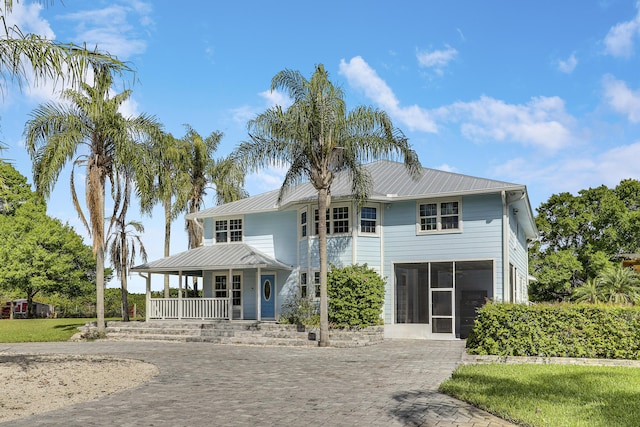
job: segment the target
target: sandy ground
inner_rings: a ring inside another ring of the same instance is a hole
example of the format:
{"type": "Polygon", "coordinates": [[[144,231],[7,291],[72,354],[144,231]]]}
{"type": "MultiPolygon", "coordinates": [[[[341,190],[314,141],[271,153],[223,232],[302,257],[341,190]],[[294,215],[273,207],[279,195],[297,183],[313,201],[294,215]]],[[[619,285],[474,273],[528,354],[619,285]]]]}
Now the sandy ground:
{"type": "Polygon", "coordinates": [[[77,403],[92,400],[119,391],[137,386],[156,376],[159,371],[155,365],[135,360],[113,358],[105,356],[55,355],[37,355],[2,353],[0,357],[0,377],[2,381],[0,397],[0,423],[31,415],[49,411],[77,403]]]}

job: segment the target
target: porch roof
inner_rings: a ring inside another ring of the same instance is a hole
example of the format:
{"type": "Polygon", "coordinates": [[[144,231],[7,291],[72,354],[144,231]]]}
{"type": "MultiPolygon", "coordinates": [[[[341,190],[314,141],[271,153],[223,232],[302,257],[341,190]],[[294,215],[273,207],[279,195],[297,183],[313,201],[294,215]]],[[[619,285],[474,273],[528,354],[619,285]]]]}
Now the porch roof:
{"type": "Polygon", "coordinates": [[[267,268],[291,270],[292,267],[275,259],[244,243],[232,243],[203,246],[177,254],[133,267],[130,271],[139,272],[199,276],[203,270],[225,270],[230,269],[267,268]]]}

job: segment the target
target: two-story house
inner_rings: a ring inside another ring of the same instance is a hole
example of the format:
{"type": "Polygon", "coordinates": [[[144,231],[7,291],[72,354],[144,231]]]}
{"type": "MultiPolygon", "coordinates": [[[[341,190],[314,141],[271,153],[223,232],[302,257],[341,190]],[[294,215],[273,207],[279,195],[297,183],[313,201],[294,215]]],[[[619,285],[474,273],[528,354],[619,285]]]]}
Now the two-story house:
{"type": "MultiPolygon", "coordinates": [[[[425,168],[420,178],[413,179],[400,162],[378,161],[365,166],[373,179],[373,190],[368,201],[359,208],[350,195],[351,184],[346,174],[338,176],[332,185],[327,220],[329,262],[334,265],[367,264],[386,279],[386,291],[383,312],[386,337],[424,338],[466,338],[475,317],[475,310],[487,300],[526,302],[528,283],[527,244],[538,236],[525,186],[425,168]]],[[[204,240],[201,247],[139,266],[132,270],[147,274],[147,291],[151,289],[151,273],[201,277],[203,298],[153,299],[148,300],[148,319],[161,318],[238,319],[277,320],[283,303],[292,292],[315,299],[319,296],[319,263],[317,231],[317,193],[309,183],[287,190],[283,201],[278,205],[279,189],[201,211],[186,217],[203,227],[204,240]]]]}

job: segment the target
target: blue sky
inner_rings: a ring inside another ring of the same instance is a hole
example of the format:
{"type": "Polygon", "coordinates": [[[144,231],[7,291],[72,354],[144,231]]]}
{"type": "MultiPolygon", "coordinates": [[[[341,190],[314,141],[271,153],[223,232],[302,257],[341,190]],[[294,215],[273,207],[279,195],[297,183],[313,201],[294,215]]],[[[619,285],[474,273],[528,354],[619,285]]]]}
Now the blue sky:
{"type": "MultiPolygon", "coordinates": [[[[123,114],[153,114],[173,135],[182,136],[187,123],[203,135],[219,130],[225,134],[218,154],[225,155],[246,138],[246,121],[276,103],[287,103],[284,95],[268,91],[271,79],[280,69],[295,69],[310,77],[316,64],[323,63],[334,83],[345,89],[347,106],[370,105],[388,111],[396,126],[405,132],[424,166],[527,185],[533,209],[555,193],[605,185],[614,186],[623,178],[640,179],[640,4],[629,0],[508,2],[496,1],[326,1],[318,4],[298,1],[273,2],[237,0],[230,2],[190,1],[94,1],[66,0],[46,7],[26,1],[15,4],[8,21],[18,23],[25,32],[37,32],[62,42],[88,43],[132,63],[137,78],[117,85],[118,93],[125,85],[133,90],[130,102],[123,107],[123,114]]],[[[22,132],[30,111],[62,89],[49,84],[20,91],[9,84],[0,105],[0,140],[9,147],[0,156],[8,159],[31,181],[31,163],[24,147],[22,132]]],[[[48,204],[49,213],[83,231],[70,202],[68,172],[62,174],[48,204]]],[[[162,257],[163,217],[158,209],[151,218],[142,216],[147,230],[143,238],[151,260],[162,257]]],[[[247,190],[253,195],[279,187],[284,170],[272,169],[248,177],[247,190]]],[[[172,254],[188,247],[181,218],[173,226],[172,254]]],[[[132,277],[131,291],[143,291],[142,280],[132,277]]],[[[207,207],[214,202],[211,191],[207,207]]]]}

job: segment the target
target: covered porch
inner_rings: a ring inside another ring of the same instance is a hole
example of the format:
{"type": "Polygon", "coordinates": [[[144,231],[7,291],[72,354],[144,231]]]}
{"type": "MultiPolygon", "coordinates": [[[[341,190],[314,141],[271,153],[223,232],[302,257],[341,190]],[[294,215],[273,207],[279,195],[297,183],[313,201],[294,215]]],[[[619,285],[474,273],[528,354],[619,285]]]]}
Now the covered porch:
{"type": "Polygon", "coordinates": [[[204,246],[134,267],[131,271],[136,272],[146,279],[146,320],[252,320],[276,320],[280,301],[278,295],[284,289],[284,284],[289,278],[292,267],[244,243],[230,243],[204,246]],[[166,275],[178,276],[178,296],[169,298],[152,298],[152,277],[162,277],[166,275]],[[197,278],[202,285],[202,297],[187,297],[184,282],[185,278],[197,278]]]}

